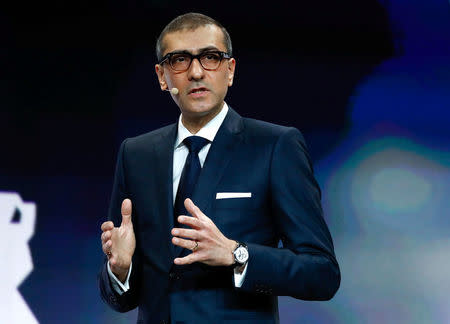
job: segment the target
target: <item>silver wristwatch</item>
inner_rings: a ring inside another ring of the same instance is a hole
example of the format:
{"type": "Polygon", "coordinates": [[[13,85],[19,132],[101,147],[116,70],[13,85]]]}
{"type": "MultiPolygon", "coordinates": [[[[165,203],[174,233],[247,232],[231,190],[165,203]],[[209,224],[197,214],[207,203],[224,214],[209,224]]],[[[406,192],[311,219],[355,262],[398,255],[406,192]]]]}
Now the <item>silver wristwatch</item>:
{"type": "Polygon", "coordinates": [[[236,267],[240,267],[247,263],[249,257],[248,248],[246,244],[241,242],[236,241],[237,245],[233,252],[235,262],[233,266],[236,267]]]}

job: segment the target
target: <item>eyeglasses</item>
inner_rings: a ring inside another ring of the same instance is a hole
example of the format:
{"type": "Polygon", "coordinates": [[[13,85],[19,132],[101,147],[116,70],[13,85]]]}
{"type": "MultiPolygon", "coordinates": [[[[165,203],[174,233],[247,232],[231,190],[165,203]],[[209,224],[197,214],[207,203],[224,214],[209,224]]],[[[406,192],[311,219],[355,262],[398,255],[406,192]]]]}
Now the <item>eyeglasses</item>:
{"type": "Polygon", "coordinates": [[[191,64],[194,59],[198,59],[202,67],[206,70],[216,70],[220,64],[223,59],[229,59],[232,57],[230,55],[224,52],[218,51],[207,51],[197,55],[193,55],[187,52],[178,53],[178,52],[173,53],[169,53],[165,55],[159,64],[161,65],[167,61],[173,70],[182,72],[188,70],[191,64]]]}

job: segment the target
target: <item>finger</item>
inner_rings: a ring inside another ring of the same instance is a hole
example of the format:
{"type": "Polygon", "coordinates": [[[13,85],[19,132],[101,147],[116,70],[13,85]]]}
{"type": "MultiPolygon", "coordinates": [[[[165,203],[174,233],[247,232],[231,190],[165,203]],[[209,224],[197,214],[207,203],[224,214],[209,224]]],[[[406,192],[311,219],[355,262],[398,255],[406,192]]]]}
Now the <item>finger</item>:
{"type": "Polygon", "coordinates": [[[202,219],[207,216],[205,215],[204,215],[202,211],[193,203],[191,199],[187,198],[186,198],[184,202],[185,207],[188,212],[194,217],[199,218],[197,219],[202,219]]]}
{"type": "Polygon", "coordinates": [[[108,221],[103,223],[102,222],[101,229],[104,233],[104,231],[112,230],[114,227],[114,225],[112,221],[108,221]]]}
{"type": "Polygon", "coordinates": [[[202,225],[198,218],[187,216],[182,215],[178,217],[178,222],[182,224],[187,225],[191,227],[196,229],[201,228],[202,225]]]}
{"type": "Polygon", "coordinates": [[[199,243],[197,243],[193,240],[184,239],[176,237],[173,237],[172,239],[172,243],[175,245],[188,249],[192,251],[197,245],[199,243]]]}
{"type": "Polygon", "coordinates": [[[131,224],[132,205],[131,200],[127,198],[123,200],[121,208],[122,220],[122,225],[126,225],[131,224]]]}
{"type": "Polygon", "coordinates": [[[198,261],[198,259],[197,254],[193,253],[190,254],[182,258],[176,258],[174,259],[174,263],[178,265],[182,265],[191,264],[198,261]]]}
{"type": "Polygon", "coordinates": [[[199,240],[199,233],[197,230],[193,229],[175,228],[173,229],[172,230],[172,235],[177,236],[183,238],[187,238],[193,240],[199,240]]]}
{"type": "Polygon", "coordinates": [[[102,233],[101,237],[102,243],[106,243],[106,241],[108,241],[111,237],[112,236],[111,231],[106,231],[102,233]]]}
{"type": "Polygon", "coordinates": [[[102,244],[102,249],[104,253],[108,255],[109,254],[111,254],[111,250],[112,242],[110,241],[105,242],[107,243],[102,244]]]}

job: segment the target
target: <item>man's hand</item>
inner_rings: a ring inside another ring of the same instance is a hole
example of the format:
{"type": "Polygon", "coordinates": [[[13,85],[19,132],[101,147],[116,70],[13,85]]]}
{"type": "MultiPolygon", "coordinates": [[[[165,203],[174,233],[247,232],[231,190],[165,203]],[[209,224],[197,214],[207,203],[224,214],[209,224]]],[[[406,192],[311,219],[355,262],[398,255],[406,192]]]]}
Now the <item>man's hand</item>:
{"type": "Polygon", "coordinates": [[[196,262],[201,262],[208,265],[217,266],[231,266],[234,262],[234,257],[232,252],[236,246],[236,242],[225,237],[211,220],[188,198],[184,202],[186,209],[192,216],[178,216],[178,222],[187,225],[192,229],[176,228],[172,229],[172,243],[178,246],[189,249],[194,252],[182,258],[176,258],[174,261],[175,264],[180,265],[190,264],[196,262]]]}
{"type": "Polygon", "coordinates": [[[101,234],[102,248],[103,252],[107,255],[111,269],[114,274],[121,282],[125,282],[129,268],[131,264],[131,260],[135,250],[136,245],[135,236],[131,219],[132,208],[132,204],[130,199],[123,200],[121,208],[122,220],[120,227],[115,227],[112,221],[105,222],[101,225],[102,235],[101,234]]]}

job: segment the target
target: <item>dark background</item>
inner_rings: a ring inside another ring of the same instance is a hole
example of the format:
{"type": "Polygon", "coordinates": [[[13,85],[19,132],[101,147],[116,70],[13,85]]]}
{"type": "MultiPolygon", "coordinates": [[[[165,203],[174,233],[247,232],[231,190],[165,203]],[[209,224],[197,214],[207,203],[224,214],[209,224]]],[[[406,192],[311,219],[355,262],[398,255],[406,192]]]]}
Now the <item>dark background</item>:
{"type": "MultiPolygon", "coordinates": [[[[3,66],[4,88],[2,122],[6,122],[5,136],[14,137],[14,141],[7,141],[6,151],[11,152],[2,163],[8,173],[34,173],[60,175],[111,175],[112,166],[109,161],[114,159],[118,144],[123,138],[117,138],[117,132],[124,121],[139,123],[120,135],[127,136],[138,134],[175,121],[179,110],[159,88],[154,70],[156,59],[154,53],[155,41],[163,27],[177,15],[190,11],[198,11],[210,15],[223,23],[231,33],[237,63],[236,84],[230,89],[228,101],[242,115],[295,126],[306,132],[319,128],[339,132],[347,125],[347,105],[354,86],[381,60],[393,55],[392,35],[384,8],[377,1],[322,1],[315,3],[271,3],[230,1],[207,4],[178,1],[119,1],[93,4],[89,1],[59,3],[55,1],[22,4],[3,10],[2,29],[6,30],[3,66]],[[27,157],[31,155],[36,160],[31,166],[27,157]]],[[[333,135],[331,141],[338,139],[333,135]]]]}

